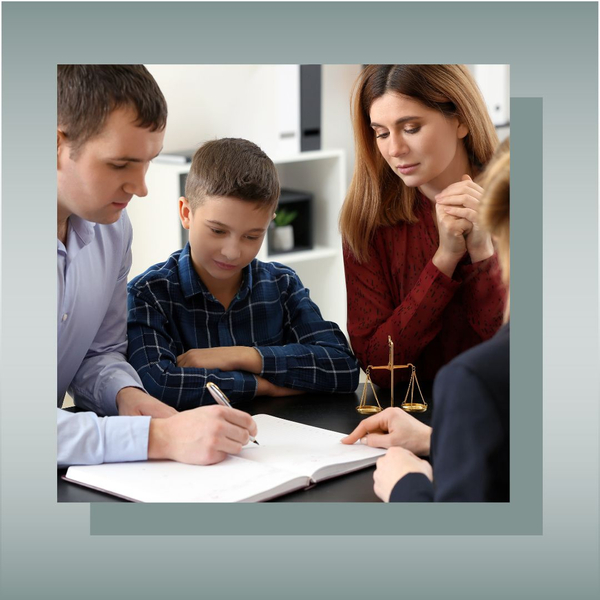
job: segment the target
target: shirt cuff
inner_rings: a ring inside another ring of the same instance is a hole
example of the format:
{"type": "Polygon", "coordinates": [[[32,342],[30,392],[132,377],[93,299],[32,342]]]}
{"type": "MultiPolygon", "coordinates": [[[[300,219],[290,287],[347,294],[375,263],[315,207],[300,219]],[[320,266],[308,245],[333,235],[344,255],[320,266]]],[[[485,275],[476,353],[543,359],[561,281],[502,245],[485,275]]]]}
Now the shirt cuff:
{"type": "MultiPolygon", "coordinates": [[[[217,385],[225,394],[229,398],[231,402],[250,400],[255,397],[258,384],[255,375],[247,372],[239,371],[231,371],[233,372],[222,373],[217,377],[208,377],[206,382],[211,381],[217,385]]],[[[215,403],[208,391],[205,396],[210,401],[202,404],[215,403]]]]}
{"type": "Polygon", "coordinates": [[[426,475],[419,473],[408,473],[395,484],[390,496],[390,502],[433,502],[433,485],[426,475]]]}
{"type": "Polygon", "coordinates": [[[284,386],[288,368],[288,358],[284,346],[263,346],[265,347],[254,347],[262,357],[263,361],[263,367],[260,375],[264,376],[268,375],[269,382],[279,386],[284,386]]]}
{"type": "Polygon", "coordinates": [[[149,429],[151,416],[140,416],[130,417],[122,416],[124,417],[109,418],[105,419],[105,451],[104,462],[117,462],[140,461],[147,460],[148,454],[149,429]]]}
{"type": "Polygon", "coordinates": [[[420,276],[423,278],[423,282],[429,287],[434,284],[435,284],[448,291],[454,293],[461,284],[460,269],[456,269],[452,278],[448,276],[437,268],[431,258],[420,276]]]}
{"type": "Polygon", "coordinates": [[[486,259],[473,263],[462,264],[457,270],[462,280],[466,281],[483,272],[490,272],[488,271],[499,269],[498,259],[496,253],[486,259]]]}

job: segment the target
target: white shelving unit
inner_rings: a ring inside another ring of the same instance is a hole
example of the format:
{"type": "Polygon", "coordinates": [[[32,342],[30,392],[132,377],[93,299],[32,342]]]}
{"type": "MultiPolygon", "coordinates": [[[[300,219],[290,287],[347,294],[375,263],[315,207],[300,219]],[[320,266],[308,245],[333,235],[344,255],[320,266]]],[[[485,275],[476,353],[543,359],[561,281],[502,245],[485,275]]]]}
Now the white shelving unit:
{"type": "MultiPolygon", "coordinates": [[[[280,262],[294,269],[310,292],[311,297],[321,310],[323,317],[337,323],[346,335],[346,295],[340,234],[338,228],[338,217],[346,192],[345,155],[342,149],[301,153],[279,159],[273,159],[278,171],[282,187],[310,192],[313,196],[313,250],[268,255],[266,240],[258,255],[259,260],[280,262]]],[[[164,261],[172,252],[182,247],[181,227],[178,215],[177,204],[181,194],[180,177],[189,171],[189,163],[162,162],[158,159],[150,165],[147,176],[148,196],[131,203],[127,209],[134,228],[132,277],[142,272],[153,264],[164,261]]]]}

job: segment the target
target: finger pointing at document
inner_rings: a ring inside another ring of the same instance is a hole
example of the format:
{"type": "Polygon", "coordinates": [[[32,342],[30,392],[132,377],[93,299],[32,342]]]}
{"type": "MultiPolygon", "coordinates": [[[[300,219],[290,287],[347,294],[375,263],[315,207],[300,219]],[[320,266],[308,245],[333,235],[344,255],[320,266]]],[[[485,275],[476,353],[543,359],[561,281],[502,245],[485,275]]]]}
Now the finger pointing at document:
{"type": "Polygon", "coordinates": [[[395,446],[401,446],[420,456],[427,456],[429,452],[431,428],[416,419],[398,407],[384,409],[385,410],[362,421],[354,431],[340,441],[345,444],[352,444],[359,440],[363,443],[372,447],[389,448],[395,446]]]}

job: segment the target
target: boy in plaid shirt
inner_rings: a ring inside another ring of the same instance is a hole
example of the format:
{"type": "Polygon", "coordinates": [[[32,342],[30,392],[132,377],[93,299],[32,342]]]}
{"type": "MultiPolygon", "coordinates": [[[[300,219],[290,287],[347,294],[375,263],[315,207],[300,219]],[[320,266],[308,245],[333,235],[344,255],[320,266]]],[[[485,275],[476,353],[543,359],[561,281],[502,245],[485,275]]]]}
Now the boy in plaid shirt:
{"type": "Polygon", "coordinates": [[[246,140],[227,138],[206,143],[195,153],[186,183],[185,196],[178,201],[182,226],[189,230],[189,243],[180,251],[174,252],[166,262],[155,265],[129,283],[128,290],[128,319],[129,361],[136,369],[149,393],[181,411],[214,402],[204,386],[211,380],[233,401],[248,400],[258,395],[281,396],[305,392],[353,392],[358,384],[358,365],[345,337],[335,323],[326,321],[293,270],[279,263],[265,263],[256,259],[278,201],[280,189],[277,172],[273,163],[256,145],[246,140]]]}

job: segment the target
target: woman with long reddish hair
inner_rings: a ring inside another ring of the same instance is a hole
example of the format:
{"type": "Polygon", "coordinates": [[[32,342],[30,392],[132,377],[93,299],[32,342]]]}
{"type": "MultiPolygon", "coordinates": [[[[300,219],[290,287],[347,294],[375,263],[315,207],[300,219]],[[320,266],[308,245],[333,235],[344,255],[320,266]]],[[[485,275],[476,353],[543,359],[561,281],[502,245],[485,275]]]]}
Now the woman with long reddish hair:
{"type": "MultiPolygon", "coordinates": [[[[469,70],[463,65],[369,65],[363,70],[355,85],[352,107],[356,152],[354,176],[340,216],[348,303],[348,331],[352,345],[362,367],[388,364],[388,335],[394,342],[395,364],[415,364],[420,377],[432,380],[439,368],[463,351],[491,337],[501,327],[505,293],[490,234],[479,227],[479,207],[483,190],[476,180],[497,146],[497,136],[480,92],[469,70]]],[[[373,382],[389,388],[388,371],[372,371],[373,382]]]]}

